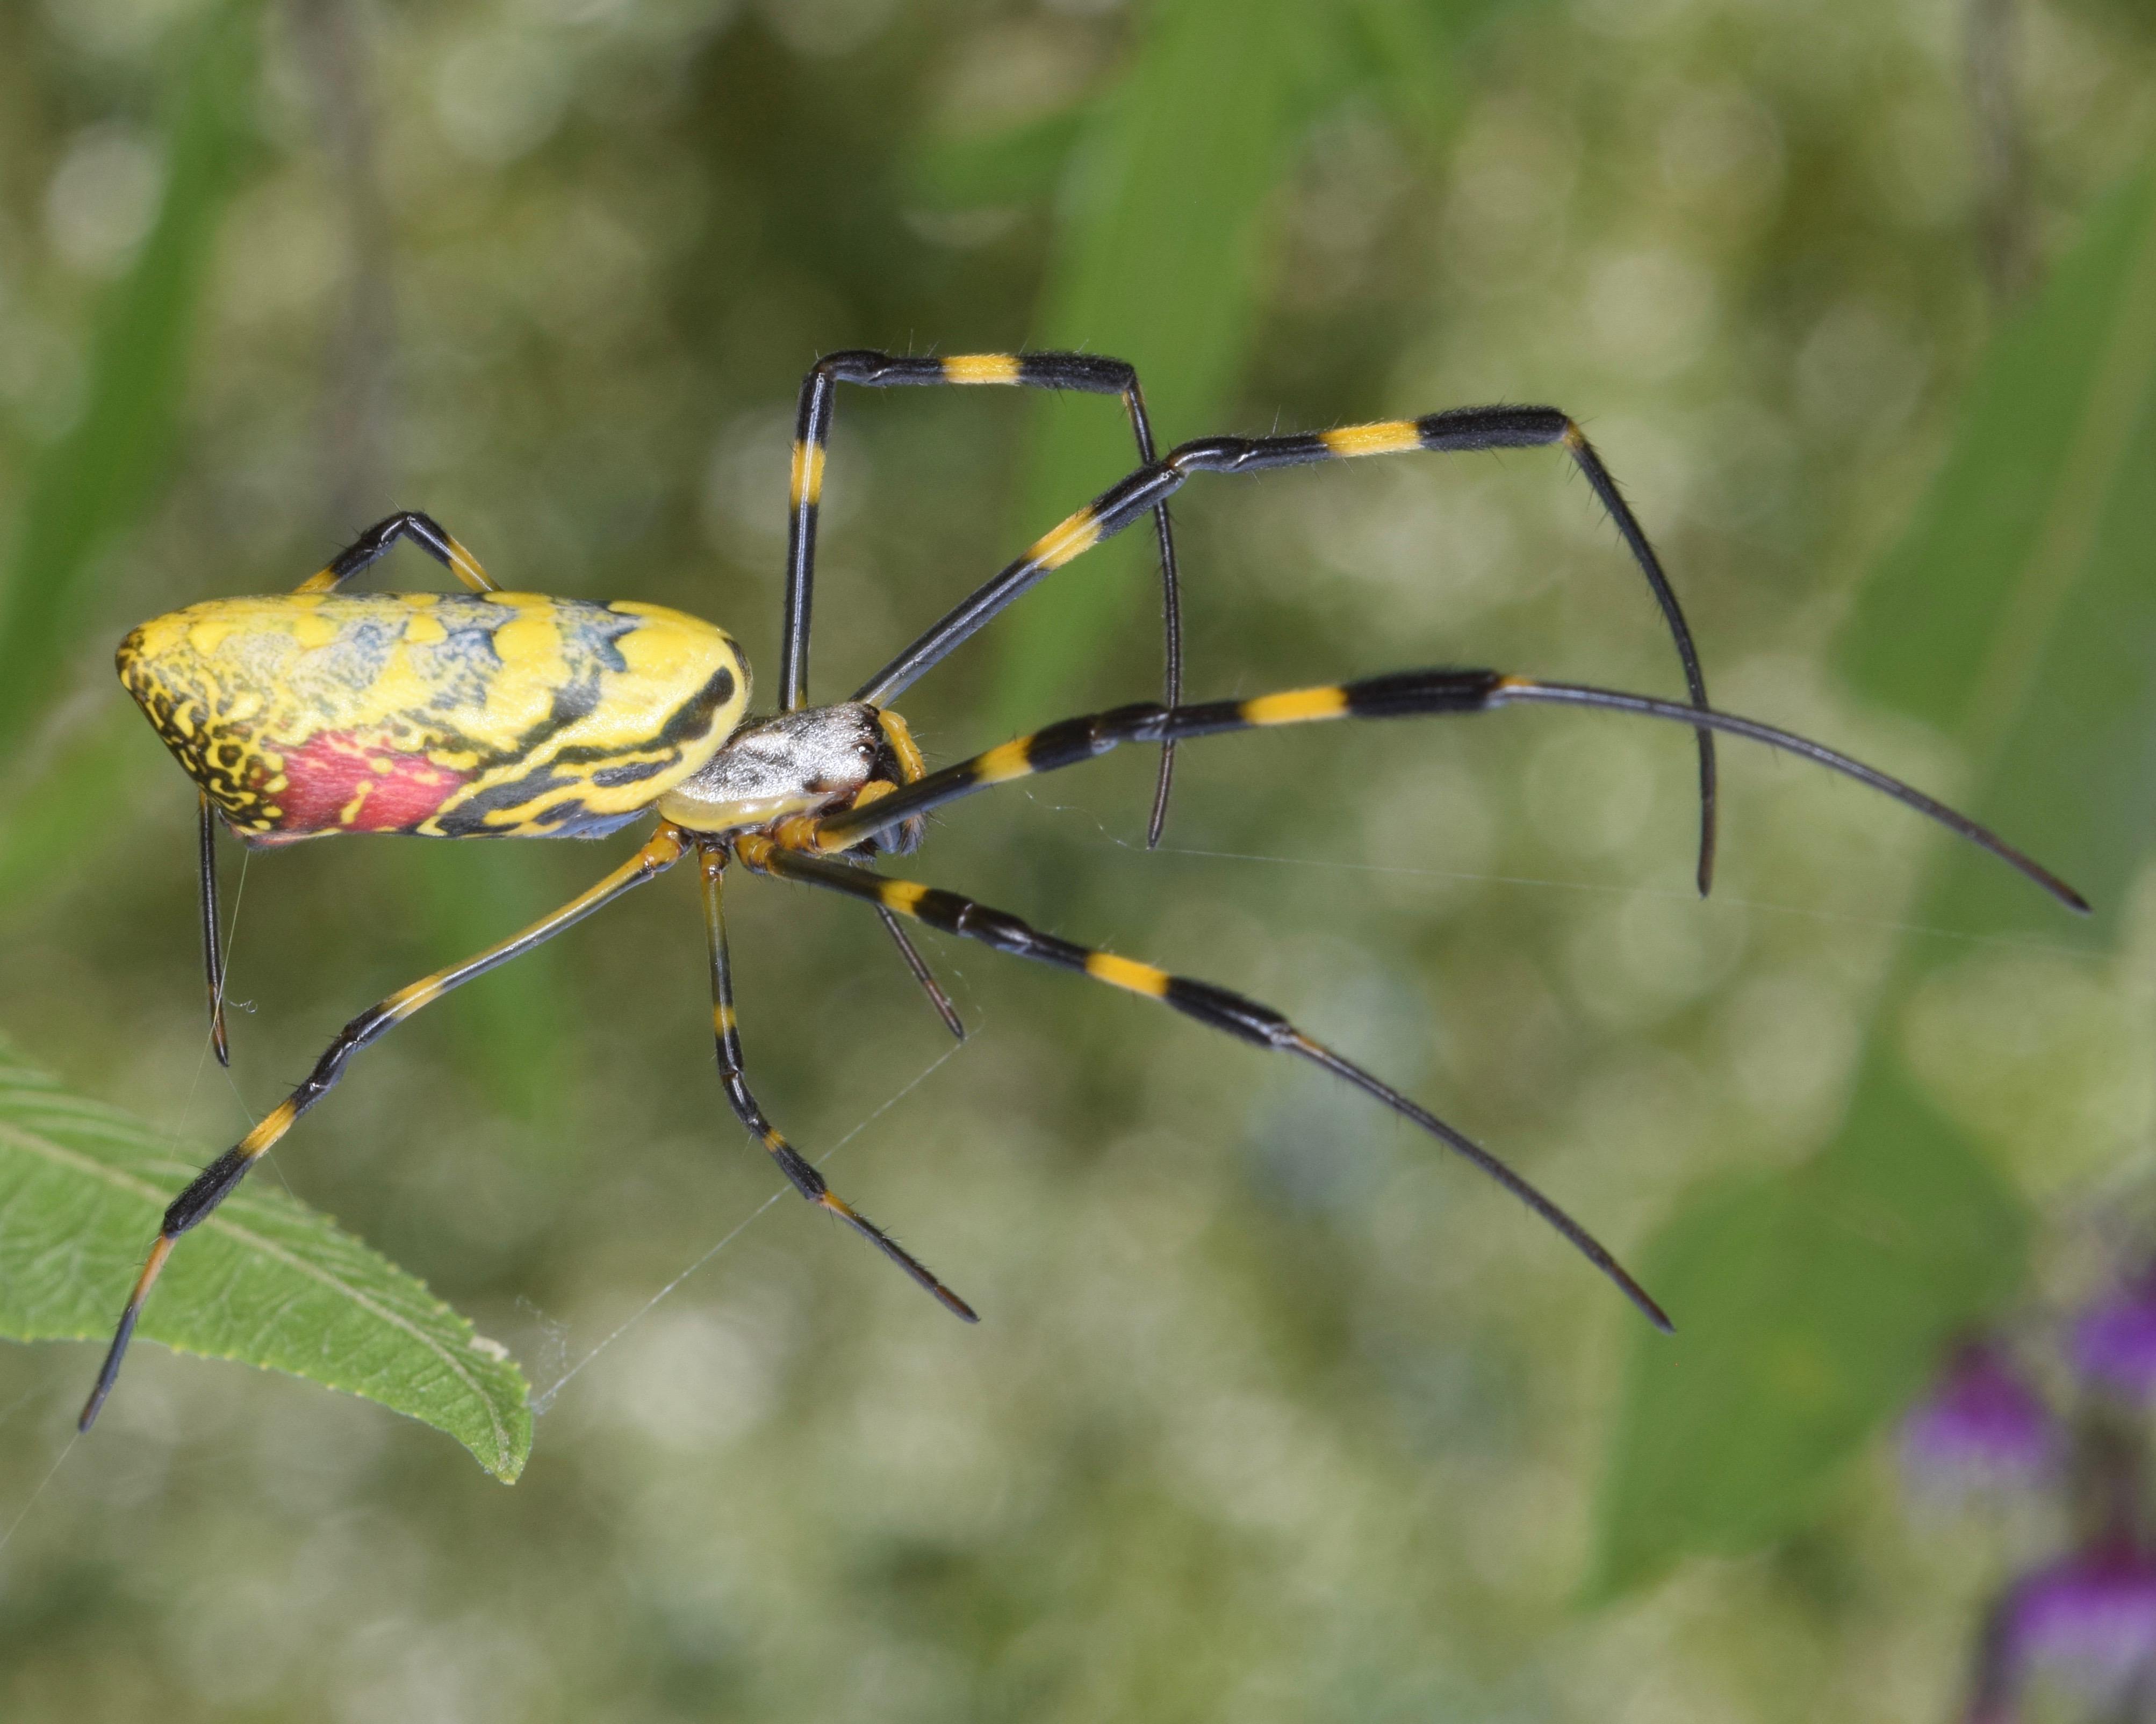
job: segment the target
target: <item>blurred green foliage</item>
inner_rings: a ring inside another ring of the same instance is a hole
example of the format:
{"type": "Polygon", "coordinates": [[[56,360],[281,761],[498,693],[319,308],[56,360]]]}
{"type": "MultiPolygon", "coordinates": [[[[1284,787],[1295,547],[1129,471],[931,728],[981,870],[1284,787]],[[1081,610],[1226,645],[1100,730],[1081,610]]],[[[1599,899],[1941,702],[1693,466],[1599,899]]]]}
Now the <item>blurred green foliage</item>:
{"type": "MultiPolygon", "coordinates": [[[[192,916],[189,789],[110,686],[110,640],[141,618],[217,593],[288,587],[377,513],[421,505],[447,521],[508,585],[675,603],[725,623],[770,674],[783,545],[786,446],[799,376],[818,351],[1068,342],[1137,361],[1167,439],[1492,401],[1553,401],[1589,425],[1666,557],[1722,704],[1816,736],[1943,791],[2102,894],[2087,932],[2021,917],[2012,880],[1951,861],[1902,811],[1756,751],[1729,750],[1723,879],[1715,899],[1690,894],[1688,747],[1577,714],[1194,745],[1162,851],[1143,849],[1142,759],[985,797],[943,821],[912,870],[1074,937],[1142,954],[1279,1004],[1514,1161],[1629,1258],[1733,1253],[1713,1195],[1832,1165],[1885,1234],[1804,1221],[1876,1275],[1880,1258],[1939,1252],[1884,1348],[1746,1355],[1744,1380],[1860,1390],[1830,1444],[1774,1402],[1730,1400],[1753,1428],[1686,1450],[1695,1485],[1604,1579],[1663,1575],[1590,1616],[1576,1611],[1614,1430],[1621,1480],[1635,1317],[1492,1191],[1315,1077],[1056,977],[938,944],[931,952],[975,1029],[954,1051],[866,918],[745,882],[734,926],[747,1055],[759,1095],[836,1183],[984,1311],[963,1330],[837,1230],[773,1199],[710,1077],[700,931],[686,886],[663,882],[368,1051],[280,1152],[275,1173],[409,1268],[522,1362],[548,1410],[514,1492],[488,1489],[434,1434],[347,1397],[146,1347],[90,1441],[67,1446],[94,1346],[10,1348],[0,1357],[0,1710],[10,1720],[1942,1716],[2013,1528],[1902,1514],[1877,1426],[1909,1337],[1970,1306],[2011,1262],[1975,1240],[2026,1229],[2040,1293],[2061,1300],[2147,1239],[2156,1075],[2146,728],[2135,716],[2146,567],[2133,366],[2072,318],[2048,352],[2017,349],[1984,258],[2002,220],[2049,274],[2150,151],[2156,40],[2145,7],[2027,0],[2018,9],[2018,181],[1994,184],[1963,85],[1978,8],[1818,0],[1496,0],[1224,9],[1207,0],[203,0],[0,8],[0,542],[18,544],[105,397],[100,329],[139,276],[183,184],[176,115],[205,29],[228,16],[258,71],[206,247],[162,487],[80,516],[101,538],[0,679],[25,690],[0,832],[0,1021],[40,1067],[125,1106],[165,1141],[228,1142],[359,1008],[596,877],[612,850],[320,844],[230,871],[236,1065],[205,1065],[192,916]],[[1738,1542],[1728,1454],[1776,1455],[1753,1555],[1690,1556],[1738,1542]],[[2021,400],[2027,459],[1957,441],[2021,400]]],[[[1672,691],[1666,642],[1584,489],[1532,455],[1354,465],[1194,486],[1178,500],[1199,698],[1432,661],[1672,691]]],[[[1102,402],[1039,403],[996,391],[849,395],[831,449],[816,664],[821,691],[847,687],[1128,461],[1127,435],[1102,402]]],[[[1142,532],[1051,582],[908,694],[907,713],[939,759],[1000,739],[1060,701],[1142,698],[1158,687],[1158,629],[1142,532]]],[[[1652,1363],[1707,1374],[1707,1312],[1652,1363]]]]}

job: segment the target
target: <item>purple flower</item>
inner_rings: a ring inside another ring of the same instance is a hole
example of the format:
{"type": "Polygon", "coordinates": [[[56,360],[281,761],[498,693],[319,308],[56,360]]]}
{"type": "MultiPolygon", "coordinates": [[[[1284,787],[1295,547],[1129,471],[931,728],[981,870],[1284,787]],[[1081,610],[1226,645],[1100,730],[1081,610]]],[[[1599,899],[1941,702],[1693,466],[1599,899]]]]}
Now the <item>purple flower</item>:
{"type": "Polygon", "coordinates": [[[1973,1341],[1961,1345],[1927,1398],[1912,1409],[1902,1425],[1904,1463],[1912,1475],[1926,1482],[1963,1488],[2025,1480],[2048,1470],[2058,1450],[2058,1431],[2047,1408],[1999,1347],[1987,1341],[1973,1341]]]}
{"type": "Polygon", "coordinates": [[[2088,1308],[2073,1325],[2068,1351],[2074,1364],[2083,1375],[2142,1403],[2156,1398],[2156,1268],[2151,1268],[2108,1298],[2088,1308]]]}
{"type": "Polygon", "coordinates": [[[2156,1560],[2130,1535],[2112,1534],[2077,1553],[2026,1575],[2009,1588],[1997,1606],[1984,1641],[1975,1696],[1966,1716],[1972,1724],[1995,1724],[2015,1716],[2016,1697],[2028,1675],[2041,1675],[2101,1702],[2116,1702],[2156,1675],[2156,1560]]]}

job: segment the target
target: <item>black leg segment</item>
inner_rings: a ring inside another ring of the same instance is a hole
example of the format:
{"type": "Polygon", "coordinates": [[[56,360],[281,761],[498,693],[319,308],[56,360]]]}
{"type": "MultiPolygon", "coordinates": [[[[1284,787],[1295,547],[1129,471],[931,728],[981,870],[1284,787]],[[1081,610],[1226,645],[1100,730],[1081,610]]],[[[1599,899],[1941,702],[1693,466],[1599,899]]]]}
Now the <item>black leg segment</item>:
{"type": "Polygon", "coordinates": [[[378,561],[401,539],[408,539],[454,573],[470,590],[480,592],[501,590],[475,557],[429,516],[409,510],[388,516],[367,530],[295,590],[301,593],[331,592],[378,561]]]}
{"type": "MultiPolygon", "coordinates": [[[[807,705],[814,554],[825,455],[839,383],[869,387],[998,386],[1119,396],[1124,403],[1141,464],[1154,461],[1156,445],[1135,368],[1123,360],[1073,352],[982,353],[937,357],[855,350],[827,355],[804,377],[799,397],[793,449],[779,706],[789,711],[807,705]]],[[[1165,654],[1164,700],[1172,706],[1180,700],[1182,660],[1178,572],[1171,521],[1164,503],[1153,511],[1162,582],[1165,654]]],[[[1164,823],[1173,773],[1173,743],[1163,745],[1147,843],[1157,844],[1164,823]]]]}
{"type": "Polygon", "coordinates": [[[725,1095],[738,1119],[770,1155],[799,1196],[835,1215],[865,1239],[948,1310],[968,1322],[978,1321],[972,1307],[886,1232],[833,1193],[819,1171],[773,1126],[747,1085],[737,1024],[722,896],[726,852],[716,844],[702,850],[701,861],[711,977],[716,1056],[725,1095]]]}
{"type": "Polygon", "coordinates": [[[215,841],[217,815],[207,793],[199,794],[198,859],[200,916],[213,1047],[220,1065],[229,1068],[230,1056],[224,1003],[224,981],[215,841]]]}
{"type": "MultiPolygon", "coordinates": [[[[1422,417],[1261,439],[1213,438],[1183,444],[1159,461],[1145,464],[1062,522],[914,641],[857,692],[853,698],[885,706],[1044,577],[1130,525],[1140,515],[1157,511],[1196,473],[1242,474],[1373,455],[1563,445],[1613,520],[1657,601],[1676,646],[1694,706],[1708,704],[1703,676],[1688,624],[1653,548],[1598,455],[1571,417],[1551,407],[1496,407],[1446,410],[1422,417]]],[[[1716,762],[1709,727],[1698,728],[1702,819],[1697,880],[1702,895],[1712,885],[1717,821],[1716,762]]]]}
{"type": "Polygon", "coordinates": [[[1183,740],[1248,730],[1342,719],[1386,719],[1477,713],[1521,703],[1582,706],[1707,727],[1799,756],[1885,793],[1997,856],[2071,910],[2087,914],[2087,901],[2057,876],[1973,819],[1892,777],[1809,738],[1739,716],[1621,691],[1505,675],[1491,670],[1436,669],[1394,673],[1356,681],[1171,709],[1142,702],[1063,721],[927,776],[866,806],[824,817],[815,827],[815,848],[826,854],[847,850],[890,826],[994,785],[1081,763],[1128,742],[1150,743],[1166,736],[1183,740]]]}
{"type": "Polygon", "coordinates": [[[1519,1198],[1575,1247],[1660,1329],[1671,1327],[1667,1316],[1599,1241],[1539,1190],[1471,1139],[1304,1033],[1274,1008],[1209,983],[1173,975],[1146,963],[1088,948],[1036,930],[1017,917],[959,895],[905,880],[880,877],[844,864],[783,850],[765,838],[740,840],[737,851],[750,868],[850,895],[1006,953],[1063,968],[1162,1003],[1255,1046],[1297,1056],[1349,1082],[1453,1150],[1519,1198]]]}

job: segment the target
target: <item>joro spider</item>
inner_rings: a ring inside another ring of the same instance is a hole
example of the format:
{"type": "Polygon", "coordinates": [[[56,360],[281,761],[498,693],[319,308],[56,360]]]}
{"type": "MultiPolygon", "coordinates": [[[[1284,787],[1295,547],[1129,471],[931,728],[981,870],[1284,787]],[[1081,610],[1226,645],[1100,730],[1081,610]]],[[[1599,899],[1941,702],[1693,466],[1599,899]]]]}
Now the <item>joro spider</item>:
{"type": "Polygon", "coordinates": [[[873,859],[916,849],[928,812],[978,791],[1142,742],[1163,749],[1149,838],[1162,829],[1175,744],[1229,731],[1333,720],[1473,714],[1523,702],[1593,707],[1683,723],[1697,732],[1702,813],[1697,883],[1710,885],[1715,840],[1715,731],[1740,736],[1804,757],[1880,790],[1992,852],[2074,911],[2088,909],[2071,887],[1972,820],[1896,779],[1805,737],[1710,708],[1687,626],[1653,549],[1599,458],[1569,416],[1550,408],[1484,407],[1304,434],[1189,441],[1158,459],[1134,369],[1122,361],[1065,352],[917,357],[851,351],[824,358],[803,381],[795,444],[779,712],[748,720],[749,670],[732,638],[711,623],[655,605],[503,592],[457,540],[424,513],[387,517],[290,594],[208,601],[143,623],[118,649],[120,678],[199,790],[201,903],[214,1046],[226,1060],[213,837],[218,818],[252,846],[274,846],[340,832],[390,832],[437,837],[601,838],[650,813],[658,824],[634,855],[583,893],[508,939],[395,993],[347,1024],[298,1087],[173,1199],[129,1297],[79,1426],[89,1429],[114,1385],[143,1303],[181,1236],[203,1222],[297,1120],[340,1081],[353,1054],[450,990],[529,951],[694,853],[701,874],[718,1070],[731,1106],[800,1195],[846,1222],[956,1316],[975,1321],[973,1308],[887,1234],[841,1199],[770,1122],[747,1085],[737,1029],[721,897],[727,865],[863,900],[879,913],[907,965],[955,1034],[964,1029],[900,921],[906,918],[1163,1003],[1209,1027],[1322,1067],[1450,1148],[1523,1201],[1666,1331],[1668,1316],[1604,1247],[1558,1205],[1480,1145],[1270,1008],[1226,988],[1065,940],[963,896],[875,872],[873,859]],[[1373,455],[1548,445],[1568,450],[1617,527],[1661,608],[1682,660],[1691,703],[1475,670],[1419,670],[1235,700],[1182,703],[1175,555],[1166,500],[1190,478],[1373,455]],[[809,706],[807,690],[814,534],[836,385],[1001,385],[1120,395],[1142,464],[950,611],[843,703],[809,706]],[[1150,513],[1158,540],[1167,635],[1165,699],[1070,718],[932,773],[891,700],[1039,580],[1150,513]],[[445,565],[469,593],[337,593],[403,537],[445,565]]]}

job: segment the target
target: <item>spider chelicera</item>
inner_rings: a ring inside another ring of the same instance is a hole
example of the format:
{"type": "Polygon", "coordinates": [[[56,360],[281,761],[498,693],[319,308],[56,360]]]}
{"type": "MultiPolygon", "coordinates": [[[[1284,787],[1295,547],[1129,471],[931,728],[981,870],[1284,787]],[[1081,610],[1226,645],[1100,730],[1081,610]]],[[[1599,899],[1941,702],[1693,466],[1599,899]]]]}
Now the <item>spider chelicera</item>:
{"type": "Polygon", "coordinates": [[[1702,813],[1697,883],[1708,889],[1715,849],[1715,732],[1741,736],[1807,757],[1881,791],[1993,852],[2074,911],[2088,907],[2069,886],[1978,824],[1905,784],[1815,741],[1711,708],[1687,627],[1653,548],[1573,419],[1548,407],[1476,408],[1309,434],[1186,442],[1158,458],[1134,369],[1117,360],[1062,352],[923,358],[855,351],[827,357],[803,381],[795,442],[779,711],[748,717],[749,669],[730,636],[708,623],[660,606],[502,592],[458,541],[425,514],[403,512],[379,522],[291,594],[211,600],[141,624],[119,647],[120,677],[199,790],[203,925],[215,1047],[226,1058],[213,838],[219,818],[250,845],[272,846],[340,832],[388,832],[439,837],[600,837],[654,813],[657,828],[632,857],[588,890],[511,938],[393,993],[346,1024],[301,1084],[171,1203],[79,1423],[89,1428],[114,1384],[143,1302],[175,1246],[342,1076],[354,1054],[452,989],[521,955],[693,854],[702,875],[718,1070],[731,1106],[798,1192],[861,1234],[952,1312],[973,1321],[973,1308],[887,1234],[844,1202],[771,1123],[747,1086],[735,1013],[721,898],[727,865],[860,898],[874,907],[951,1029],[963,1028],[901,924],[908,919],[1152,999],[1214,1029],[1322,1067],[1451,1148],[1523,1200],[1664,1329],[1666,1315],[1598,1241],[1543,1193],[1467,1137],[1264,1005],[1219,986],[1071,942],[963,896],[876,872],[874,858],[913,850],[930,810],[996,784],[1070,766],[1134,741],[1162,748],[1149,836],[1161,833],[1176,744],[1223,732],[1332,720],[1472,714],[1522,702],[1589,706],[1683,723],[1697,731],[1702,813]],[[1420,670],[1236,700],[1183,703],[1174,548],[1166,502],[1189,478],[1383,454],[1545,445],[1567,449],[1611,517],[1661,608],[1682,660],[1691,703],[1474,670],[1420,670]],[[1142,464],[966,598],[842,703],[811,706],[807,690],[814,535],[835,392],[844,382],[866,386],[1001,385],[1120,395],[1142,464]],[[1149,514],[1158,539],[1167,634],[1165,699],[1068,719],[931,773],[891,700],[1039,580],[1149,514]],[[346,595],[336,590],[406,537],[445,565],[469,592],[346,595]]]}

